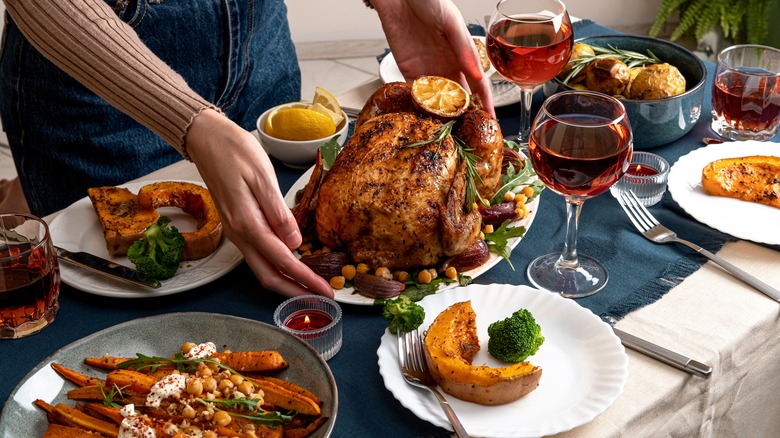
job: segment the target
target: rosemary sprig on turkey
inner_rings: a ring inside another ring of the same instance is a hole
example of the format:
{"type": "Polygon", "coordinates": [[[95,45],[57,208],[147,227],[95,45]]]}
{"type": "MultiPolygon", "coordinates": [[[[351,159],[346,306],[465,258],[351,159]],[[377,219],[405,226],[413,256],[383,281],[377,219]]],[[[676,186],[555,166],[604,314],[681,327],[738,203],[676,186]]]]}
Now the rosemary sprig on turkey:
{"type": "Polygon", "coordinates": [[[483,183],[482,179],[478,173],[475,166],[481,159],[478,155],[471,153],[474,149],[469,147],[465,142],[452,133],[455,120],[452,120],[442,125],[437,132],[437,136],[429,140],[416,142],[408,145],[405,147],[416,147],[436,143],[437,147],[435,153],[438,154],[439,149],[444,141],[448,136],[452,137],[456,145],[459,160],[465,161],[466,175],[466,194],[464,203],[470,213],[473,208],[478,198],[483,205],[487,205],[486,201],[480,196],[477,187],[477,181],[481,184],[483,183]]]}

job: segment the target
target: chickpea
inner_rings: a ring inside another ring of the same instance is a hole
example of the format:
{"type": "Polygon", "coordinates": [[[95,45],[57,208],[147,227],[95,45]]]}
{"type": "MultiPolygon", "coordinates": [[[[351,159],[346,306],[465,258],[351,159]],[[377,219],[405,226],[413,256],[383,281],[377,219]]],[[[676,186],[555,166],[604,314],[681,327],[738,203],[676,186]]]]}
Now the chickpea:
{"type": "Polygon", "coordinates": [[[534,194],[534,190],[532,187],[528,186],[527,186],[523,188],[521,193],[524,194],[527,198],[531,198],[534,194]]]}
{"type": "Polygon", "coordinates": [[[409,273],[405,271],[399,271],[396,276],[397,281],[404,283],[409,280],[409,273]]]}
{"type": "Polygon", "coordinates": [[[226,390],[230,390],[234,388],[234,386],[233,382],[228,379],[223,379],[218,382],[217,388],[224,393],[226,390]]]}
{"type": "Polygon", "coordinates": [[[225,411],[220,411],[222,410],[215,412],[213,419],[214,423],[217,425],[222,426],[226,426],[231,423],[232,419],[232,417],[225,411]]]}
{"type": "Polygon", "coordinates": [[[218,434],[216,432],[212,431],[205,431],[202,436],[202,438],[218,438],[218,434]]]}
{"type": "Polygon", "coordinates": [[[203,384],[199,378],[194,377],[187,380],[186,386],[186,390],[188,394],[192,395],[197,397],[201,395],[203,391],[203,384]]]}
{"type": "Polygon", "coordinates": [[[495,232],[494,231],[494,229],[493,225],[489,224],[484,226],[482,231],[486,234],[495,232]]]}
{"type": "Polygon", "coordinates": [[[338,290],[343,288],[345,284],[345,277],[343,276],[335,276],[330,279],[329,283],[330,283],[331,287],[338,290]]]}
{"type": "Polygon", "coordinates": [[[212,377],[207,377],[203,379],[202,384],[203,390],[208,393],[210,393],[214,392],[217,388],[217,380],[212,377]]]}
{"type": "Polygon", "coordinates": [[[453,266],[449,266],[445,271],[445,276],[450,279],[457,279],[458,273],[455,267],[453,266]]]}
{"type": "Polygon", "coordinates": [[[186,405],[182,411],[181,416],[187,419],[194,419],[196,415],[196,412],[194,408],[189,405],[186,405]]]}
{"type": "Polygon", "coordinates": [[[507,191],[504,195],[504,200],[505,202],[509,202],[514,201],[516,196],[515,193],[510,190],[511,191],[507,191]]]}
{"type": "Polygon", "coordinates": [[[240,375],[234,374],[229,377],[229,379],[235,386],[240,385],[243,381],[244,383],[244,377],[240,375]]]}
{"type": "Polygon", "coordinates": [[[341,271],[344,278],[351,281],[354,277],[356,273],[356,269],[354,265],[348,264],[350,265],[347,265],[343,266],[341,271]]]}
{"type": "Polygon", "coordinates": [[[369,266],[363,263],[359,263],[356,268],[356,272],[358,273],[365,274],[369,272],[369,266]]]}
{"type": "Polygon", "coordinates": [[[392,279],[392,275],[390,271],[387,267],[380,267],[376,269],[375,274],[376,276],[384,278],[390,280],[392,279]]]}
{"type": "Polygon", "coordinates": [[[438,276],[438,272],[433,268],[429,268],[428,271],[430,272],[431,278],[432,279],[436,279],[438,276]]]}
{"type": "Polygon", "coordinates": [[[516,195],[515,199],[514,199],[517,205],[525,204],[527,201],[527,197],[523,194],[521,193],[516,195]]]}
{"type": "Polygon", "coordinates": [[[212,372],[211,370],[206,363],[202,362],[200,364],[199,362],[196,372],[196,374],[201,377],[208,377],[212,376],[212,372]]]}
{"type": "Polygon", "coordinates": [[[248,395],[252,395],[255,391],[255,389],[254,385],[250,382],[245,380],[239,384],[238,389],[241,393],[248,395]]]}
{"type": "Polygon", "coordinates": [[[197,346],[195,343],[191,342],[185,342],[181,347],[181,352],[184,354],[186,354],[190,352],[191,350],[197,346]]]}
{"type": "Polygon", "coordinates": [[[427,270],[421,270],[418,274],[417,281],[418,283],[423,284],[428,284],[432,281],[432,277],[429,271],[427,270]]]}

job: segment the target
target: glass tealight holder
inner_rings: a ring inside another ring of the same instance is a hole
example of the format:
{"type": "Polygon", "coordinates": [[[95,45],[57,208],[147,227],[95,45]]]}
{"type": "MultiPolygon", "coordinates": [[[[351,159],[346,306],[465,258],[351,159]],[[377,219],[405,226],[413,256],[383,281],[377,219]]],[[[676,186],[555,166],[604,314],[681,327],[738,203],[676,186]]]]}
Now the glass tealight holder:
{"type": "Polygon", "coordinates": [[[610,189],[613,195],[619,196],[621,192],[633,191],[636,196],[643,205],[647,207],[657,204],[662,198],[666,190],[669,171],[670,169],[669,163],[661,156],[647,152],[641,151],[637,151],[633,154],[631,163],[628,170],[618,182],[610,189]]]}
{"type": "Polygon", "coordinates": [[[338,303],[329,298],[313,295],[304,295],[290,298],[279,305],[274,314],[274,323],[279,327],[305,341],[317,351],[324,360],[329,360],[340,350],[342,343],[342,311],[338,303]]]}

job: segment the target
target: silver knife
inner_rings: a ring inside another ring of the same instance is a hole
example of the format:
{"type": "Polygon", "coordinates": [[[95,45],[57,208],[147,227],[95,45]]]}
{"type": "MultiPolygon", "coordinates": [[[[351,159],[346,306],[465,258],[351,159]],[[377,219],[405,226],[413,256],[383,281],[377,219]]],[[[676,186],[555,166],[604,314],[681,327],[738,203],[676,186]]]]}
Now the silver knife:
{"type": "Polygon", "coordinates": [[[55,246],[56,251],[59,259],[70,263],[110,277],[119,280],[152,288],[159,288],[161,285],[159,281],[153,279],[148,281],[140,279],[136,271],[130,268],[85,252],[72,252],[62,248],[55,246]]]}
{"type": "Polygon", "coordinates": [[[614,332],[620,339],[623,345],[674,367],[700,377],[708,378],[712,371],[711,367],[648,341],[622,331],[612,326],[614,332]]]}

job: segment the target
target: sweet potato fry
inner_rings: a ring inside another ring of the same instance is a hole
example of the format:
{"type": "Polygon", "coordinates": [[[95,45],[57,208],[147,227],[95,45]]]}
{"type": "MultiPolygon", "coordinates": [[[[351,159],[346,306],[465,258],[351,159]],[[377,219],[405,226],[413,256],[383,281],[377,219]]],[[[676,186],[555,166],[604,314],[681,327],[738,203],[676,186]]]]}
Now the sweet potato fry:
{"type": "Polygon", "coordinates": [[[289,428],[291,427],[285,427],[284,432],[284,438],[304,438],[309,436],[327,421],[329,417],[318,417],[303,427],[289,428]]]}
{"type": "MultiPolygon", "coordinates": [[[[109,389],[103,387],[98,385],[91,386],[76,388],[68,391],[68,398],[72,400],[88,402],[98,402],[102,403],[109,389]]],[[[144,405],[146,400],[146,395],[138,394],[126,390],[122,390],[122,395],[116,395],[114,399],[117,403],[125,404],[132,403],[138,406],[144,405]]]]}
{"type": "Polygon", "coordinates": [[[315,416],[320,415],[321,411],[320,406],[311,399],[298,393],[289,390],[270,381],[264,380],[255,381],[257,386],[263,390],[263,398],[265,404],[280,408],[287,410],[295,410],[299,413],[305,415],[310,415],[315,416]]]}
{"type": "Polygon", "coordinates": [[[106,386],[115,386],[133,392],[143,394],[148,394],[153,386],[158,380],[156,377],[135,371],[124,369],[117,369],[112,371],[107,375],[106,382],[106,386]]]}
{"type": "Polygon", "coordinates": [[[75,408],[60,403],[54,406],[53,417],[57,423],[100,433],[110,437],[117,437],[118,433],[118,425],[92,417],[82,412],[75,408]]]}
{"type": "Polygon", "coordinates": [[[318,405],[322,405],[322,400],[313,393],[305,388],[298,385],[292,382],[274,377],[255,374],[247,375],[254,381],[260,380],[264,380],[269,381],[285,388],[286,389],[304,396],[312,400],[318,405]]]}
{"type": "Polygon", "coordinates": [[[75,427],[67,426],[54,423],[50,423],[47,430],[43,436],[43,438],[101,438],[103,435],[82,429],[75,427]]]}
{"type": "Polygon", "coordinates": [[[258,372],[277,371],[288,368],[289,364],[278,351],[268,350],[263,351],[249,352],[244,352],[216,353],[211,356],[212,359],[217,359],[220,363],[229,367],[239,372],[258,372]]]}
{"type": "Polygon", "coordinates": [[[97,377],[88,376],[68,368],[56,363],[52,363],[51,366],[60,376],[67,380],[72,382],[78,386],[82,387],[96,385],[105,381],[97,377]]]}
{"type": "Polygon", "coordinates": [[[101,403],[92,402],[84,404],[83,409],[86,413],[96,417],[101,417],[112,421],[120,425],[124,417],[122,415],[119,408],[107,406],[101,403]]]}
{"type": "Polygon", "coordinates": [[[91,366],[107,370],[111,370],[116,369],[118,364],[128,360],[132,360],[132,358],[126,358],[107,356],[100,357],[84,358],[84,363],[91,366]]]}

